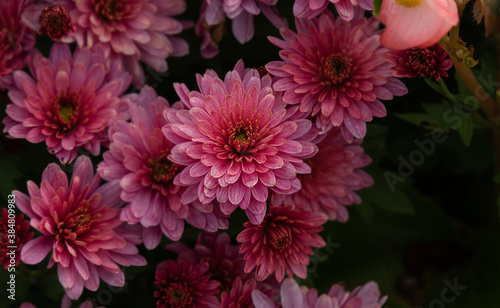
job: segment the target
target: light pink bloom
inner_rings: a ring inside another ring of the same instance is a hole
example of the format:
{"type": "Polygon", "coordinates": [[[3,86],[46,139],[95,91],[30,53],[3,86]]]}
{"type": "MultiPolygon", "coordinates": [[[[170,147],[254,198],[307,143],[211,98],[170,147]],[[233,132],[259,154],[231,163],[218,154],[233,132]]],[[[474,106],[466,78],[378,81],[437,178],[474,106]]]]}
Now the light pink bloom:
{"type": "Polygon", "coordinates": [[[82,147],[95,155],[99,155],[101,143],[107,141],[107,128],[110,121],[116,118],[128,118],[127,106],[121,103],[120,97],[129,85],[131,79],[129,73],[122,73],[118,63],[106,64],[103,50],[97,46],[93,49],[85,48],[76,50],[72,57],[68,45],[59,43],[52,46],[49,58],[45,58],[37,51],[30,60],[30,68],[33,78],[23,71],[17,71],[13,74],[15,83],[10,89],[8,95],[12,102],[7,108],[7,117],[2,121],[6,126],[3,130],[12,138],[24,138],[33,143],[45,142],[49,152],[54,153],[63,164],[73,161],[77,155],[78,147],[82,147]]]}
{"type": "Polygon", "coordinates": [[[213,232],[220,228],[228,228],[228,223],[219,209],[211,204],[204,205],[199,202],[195,202],[188,205],[181,202],[181,196],[185,189],[173,183],[174,177],[183,170],[182,166],[174,163],[167,158],[171,150],[175,145],[166,139],[160,129],[169,122],[163,117],[163,112],[170,108],[169,104],[164,98],[158,97],[156,93],[152,88],[145,86],[139,94],[131,94],[123,97],[129,106],[131,122],[117,121],[112,125],[109,132],[111,141],[110,150],[103,155],[104,161],[99,164],[98,171],[103,178],[108,181],[116,181],[120,183],[120,197],[127,203],[120,216],[122,220],[132,224],[139,223],[145,227],[143,233],[145,246],[150,250],[157,246],[161,238],[161,232],[173,240],[179,240],[184,230],[184,219],[197,228],[213,232]]]}
{"type": "Polygon", "coordinates": [[[265,279],[274,272],[277,280],[281,282],[286,272],[289,277],[293,277],[294,274],[301,278],[305,278],[307,274],[306,267],[309,263],[309,255],[313,254],[311,247],[321,247],[325,246],[325,242],[317,233],[323,230],[322,224],[327,221],[327,217],[320,213],[315,213],[305,210],[294,210],[289,206],[284,207],[271,207],[261,224],[255,226],[249,222],[244,223],[245,228],[237,237],[237,241],[243,244],[239,253],[245,253],[245,272],[251,272],[256,266],[256,279],[259,281],[265,279]]]}
{"type": "MultiPolygon", "coordinates": [[[[281,308],[288,308],[352,308],[381,308],[387,299],[387,296],[380,298],[380,292],[377,284],[372,281],[362,286],[357,287],[351,292],[346,292],[342,286],[337,284],[332,286],[328,294],[324,294],[318,297],[317,289],[309,289],[304,286],[299,287],[296,281],[291,278],[286,278],[281,285],[281,308]]],[[[253,304],[259,308],[275,308],[276,306],[268,297],[258,290],[254,290],[252,293],[253,304]]]]}
{"type": "Polygon", "coordinates": [[[273,25],[278,28],[287,27],[287,23],[286,19],[282,17],[276,9],[275,6],[278,0],[247,0],[243,1],[223,0],[204,0],[208,3],[204,16],[200,17],[204,19],[208,25],[216,25],[221,23],[226,17],[232,20],[232,28],[235,38],[242,44],[251,40],[254,34],[254,25],[253,16],[261,13],[261,11],[273,25]]]}
{"type": "Polygon", "coordinates": [[[33,31],[21,22],[21,15],[30,1],[28,0],[6,0],[0,2],[0,89],[3,89],[12,84],[13,80],[11,75],[13,71],[21,69],[26,65],[26,59],[29,53],[33,48],[35,44],[35,35],[33,31]]]}
{"type": "Polygon", "coordinates": [[[325,140],[318,144],[319,152],[314,156],[306,161],[311,167],[312,173],[298,176],[303,188],[291,195],[272,194],[271,205],[278,206],[290,205],[294,208],[308,210],[325,214],[331,220],[346,222],[348,217],[347,205],[362,203],[360,198],[354,191],[373,185],[373,179],[367,173],[360,169],[371,163],[371,158],[363,152],[362,139],[356,139],[350,144],[346,142],[337,129],[332,129],[325,140]]]}
{"type": "Polygon", "coordinates": [[[454,0],[383,0],[380,12],[380,18],[386,27],[380,39],[381,43],[387,47],[394,49],[401,50],[409,49],[413,47],[425,48],[433,45],[439,41],[453,26],[458,24],[459,18],[457,6],[454,0]]]}
{"type": "Polygon", "coordinates": [[[161,290],[154,292],[154,296],[159,298],[156,304],[156,308],[172,308],[176,307],[203,308],[220,308],[220,303],[215,295],[219,292],[218,288],[219,282],[212,280],[207,273],[208,265],[205,263],[194,264],[190,262],[182,261],[175,262],[170,260],[159,263],[157,267],[155,276],[156,280],[153,284],[161,290]]]}
{"type": "Polygon", "coordinates": [[[228,72],[223,82],[211,69],[203,76],[198,76],[198,83],[201,93],[196,91],[190,92],[185,85],[178,84],[174,85],[182,101],[190,110],[168,110],[165,115],[170,123],[163,128],[163,132],[170,141],[176,144],[169,157],[175,163],[187,166],[174,180],[175,185],[189,186],[181,198],[182,202],[189,203],[197,199],[204,203],[210,203],[215,199],[219,202],[223,213],[229,215],[238,206],[245,210],[252,223],[259,224],[265,215],[269,190],[284,194],[292,194],[301,188],[296,174],[310,173],[310,167],[301,160],[310,157],[317,153],[317,147],[309,141],[315,137],[311,128],[311,122],[305,119],[289,120],[284,101],[276,99],[271,86],[271,77],[267,75],[261,78],[257,70],[253,69],[245,70],[241,60],[232,72],[228,72]]]}
{"type": "Polygon", "coordinates": [[[21,259],[25,264],[38,264],[52,251],[48,267],[52,267],[56,262],[59,279],[68,296],[72,299],[79,299],[84,287],[95,292],[99,286],[99,278],[113,286],[122,287],[125,281],[124,275],[118,264],[124,266],[141,266],[146,264],[146,260],[138,254],[136,246],[140,242],[128,226],[122,225],[117,208],[124,203],[119,197],[119,187],[117,183],[107,183],[100,186],[101,179],[99,175],[94,176],[92,163],[88,157],[80,156],[75,162],[70,183],[66,175],[54,162],[44,170],[40,187],[29,180],[28,185],[29,196],[18,191],[14,191],[18,208],[31,218],[31,225],[43,235],[27,243],[22,250],[21,259]]]}
{"type": "Polygon", "coordinates": [[[274,77],[274,90],[285,92],[283,99],[287,104],[300,104],[300,111],[311,115],[316,118],[316,126],[325,132],[334,127],[340,127],[340,132],[349,143],[355,138],[362,138],[366,133],[366,123],[377,117],[386,116],[386,110],[380,99],[390,100],[395,95],[402,95],[408,92],[403,83],[392,76],[391,64],[384,59],[383,54],[389,50],[381,45],[377,34],[378,22],[375,18],[366,19],[359,14],[349,22],[342,19],[335,20],[331,12],[327,11],[318,18],[310,20],[304,19],[296,19],[298,34],[288,29],[281,30],[284,41],[271,37],[271,42],[282,49],[279,56],[284,60],[267,63],[266,68],[274,77]]]}
{"type": "Polygon", "coordinates": [[[356,5],[365,10],[373,11],[373,0],[295,0],[293,8],[294,17],[295,16],[298,18],[307,18],[311,19],[319,15],[327,8],[328,4],[333,3],[340,17],[348,21],[353,19],[355,12],[356,5]]]}
{"type": "Polygon", "coordinates": [[[188,54],[189,49],[186,41],[175,36],[191,24],[178,21],[173,17],[185,12],[186,4],[184,0],[80,0],[72,2],[68,2],[64,4],[69,12],[72,20],[76,27],[76,31],[70,32],[68,36],[62,39],[63,42],[77,42],[78,46],[82,47],[86,46],[90,47],[97,43],[104,44],[106,51],[106,56],[121,60],[128,72],[132,72],[134,85],[143,85],[145,78],[144,73],[139,60],[145,63],[155,70],[164,73],[168,67],[165,58],[172,56],[182,56],[188,54]]]}

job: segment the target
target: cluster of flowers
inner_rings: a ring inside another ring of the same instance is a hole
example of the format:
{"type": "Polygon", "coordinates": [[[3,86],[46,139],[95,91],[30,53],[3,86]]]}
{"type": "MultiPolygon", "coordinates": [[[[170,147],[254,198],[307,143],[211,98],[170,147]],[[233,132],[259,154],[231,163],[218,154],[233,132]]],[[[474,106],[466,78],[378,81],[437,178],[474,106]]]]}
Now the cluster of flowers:
{"type": "MultiPolygon", "coordinates": [[[[142,243],[148,249],[157,248],[163,235],[173,241],[181,240],[186,222],[204,232],[193,250],[177,242],[166,247],[178,253],[178,261],[168,260],[157,265],[156,282],[157,307],[270,307],[281,298],[282,307],[379,307],[385,302],[373,281],[349,293],[335,284],[328,294],[320,296],[284,276],[305,278],[312,248],[326,245],[318,234],[327,220],[348,221],[347,206],[362,202],[355,191],[373,185],[373,179],[361,169],[372,162],[361,147],[367,121],[387,115],[383,101],[408,92],[399,77],[432,77],[438,80],[452,64],[434,40],[413,44],[414,48],[397,51],[390,49],[391,17],[380,15],[388,29],[381,34],[377,17],[364,18],[365,10],[373,10],[372,1],[336,0],[295,0],[294,8],[296,32],[292,31],[276,9],[277,0],[204,0],[195,33],[203,37],[202,55],[209,58],[218,52],[222,23],[231,18],[234,35],[242,44],[253,37],[253,16],[262,12],[280,31],[282,39],[271,37],[270,41],[280,49],[281,60],[267,63],[263,69],[246,68],[241,60],[223,77],[210,70],[197,77],[198,91],[181,84],[173,84],[181,101],[171,105],[147,85],[139,93],[125,94],[130,85],[143,86],[145,77],[140,61],[159,71],[167,71],[166,57],[188,54],[187,43],[175,35],[194,24],[173,18],[186,9],[185,0],[115,0],[47,1],[4,1],[0,5],[0,55],[0,86],[8,91],[7,117],[3,121],[7,136],[45,144],[63,165],[72,164],[71,178],[54,162],[45,168],[40,186],[29,180],[27,194],[14,190],[18,207],[41,235],[34,238],[21,214],[18,218],[18,248],[23,263],[37,264],[50,254],[49,268],[56,264],[61,284],[70,298],[78,300],[84,289],[98,290],[100,279],[113,286],[123,286],[125,277],[120,266],[141,266],[147,264],[136,248],[142,243]],[[240,245],[232,245],[227,234],[210,233],[229,228],[229,217],[239,206],[249,217],[237,239],[240,245]],[[34,48],[35,32],[46,34],[55,41],[47,58],[34,48]],[[95,156],[101,154],[101,147],[107,148],[95,174],[90,158],[77,153],[80,148],[95,156]],[[335,18],[327,4],[334,3],[340,17],[335,18]],[[77,47],[73,54],[67,44],[75,42],[77,47]],[[21,70],[27,64],[32,75],[21,70]]],[[[432,1],[400,1],[405,14],[437,9],[432,1]]],[[[7,229],[0,224],[0,233],[7,229]]]]}

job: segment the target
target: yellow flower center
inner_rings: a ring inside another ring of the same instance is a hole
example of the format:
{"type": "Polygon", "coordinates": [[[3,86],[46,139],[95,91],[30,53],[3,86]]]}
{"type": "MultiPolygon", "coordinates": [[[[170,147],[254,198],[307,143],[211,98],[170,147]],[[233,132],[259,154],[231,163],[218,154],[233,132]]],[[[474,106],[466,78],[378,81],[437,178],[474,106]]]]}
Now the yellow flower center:
{"type": "Polygon", "coordinates": [[[396,4],[405,6],[406,7],[414,7],[420,5],[422,2],[422,0],[396,0],[396,4]]]}

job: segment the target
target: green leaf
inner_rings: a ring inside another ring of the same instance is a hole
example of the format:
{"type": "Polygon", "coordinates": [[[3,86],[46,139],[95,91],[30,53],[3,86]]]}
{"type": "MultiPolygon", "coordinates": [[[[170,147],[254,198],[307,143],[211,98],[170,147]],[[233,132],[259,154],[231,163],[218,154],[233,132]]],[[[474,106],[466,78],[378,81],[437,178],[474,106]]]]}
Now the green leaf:
{"type": "Polygon", "coordinates": [[[382,3],[382,0],[373,0],[374,8],[373,14],[376,15],[380,15],[380,11],[382,3]]]}
{"type": "Polygon", "coordinates": [[[462,120],[461,124],[458,129],[459,134],[462,140],[466,146],[469,146],[472,138],[473,132],[473,125],[474,125],[472,117],[464,117],[462,120]]]}
{"type": "Polygon", "coordinates": [[[400,191],[396,191],[392,193],[381,190],[377,190],[375,193],[375,197],[376,197],[373,201],[378,207],[389,212],[401,214],[409,214],[414,215],[415,213],[412,204],[410,200],[404,193],[400,191]]]}
{"type": "Polygon", "coordinates": [[[450,121],[446,121],[444,117],[445,113],[449,113],[450,108],[449,105],[441,104],[426,103],[422,104],[423,107],[426,113],[414,113],[400,114],[396,113],[395,115],[400,118],[415,125],[420,126],[426,129],[431,130],[435,128],[440,128],[445,131],[449,131],[453,123],[450,123],[450,121]]]}
{"type": "MultiPolygon", "coordinates": [[[[385,178],[382,173],[378,172],[371,173],[374,180],[375,185],[366,189],[362,190],[358,192],[363,201],[364,202],[356,207],[361,207],[365,206],[365,203],[370,203],[383,210],[393,213],[411,215],[415,214],[413,206],[411,201],[403,191],[399,190],[392,192],[391,191],[385,178]]],[[[369,223],[372,214],[368,212],[371,209],[365,208],[360,210],[360,215],[365,218],[369,223]]]]}
{"type": "Polygon", "coordinates": [[[374,220],[374,210],[373,206],[369,203],[367,202],[363,202],[363,203],[354,207],[361,217],[367,224],[371,224],[374,220]]]}

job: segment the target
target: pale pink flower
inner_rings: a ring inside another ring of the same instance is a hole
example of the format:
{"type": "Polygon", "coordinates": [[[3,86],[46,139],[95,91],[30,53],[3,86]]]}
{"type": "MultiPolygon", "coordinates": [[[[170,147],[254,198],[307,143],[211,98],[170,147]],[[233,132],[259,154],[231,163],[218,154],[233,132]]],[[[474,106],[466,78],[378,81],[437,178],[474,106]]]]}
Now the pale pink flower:
{"type": "Polygon", "coordinates": [[[13,71],[21,69],[27,64],[26,59],[29,53],[33,48],[35,44],[35,33],[21,21],[21,17],[26,7],[31,2],[28,0],[6,0],[0,2],[0,89],[3,89],[12,84],[13,80],[11,75],[13,71]]]}
{"type": "Polygon", "coordinates": [[[383,0],[380,12],[380,18],[386,27],[380,39],[381,43],[389,48],[400,50],[405,50],[414,47],[425,48],[433,45],[439,41],[452,27],[458,24],[459,18],[457,6],[454,0],[383,0]]]}
{"type": "MultiPolygon", "coordinates": [[[[380,292],[377,284],[372,281],[362,286],[357,287],[351,292],[346,292],[343,286],[336,284],[332,286],[328,294],[324,294],[318,297],[318,293],[316,289],[309,289],[304,286],[299,287],[296,281],[291,278],[286,278],[281,285],[281,307],[284,308],[338,308],[349,308],[353,307],[360,308],[381,308],[387,299],[387,296],[380,298],[380,292]]],[[[259,308],[276,308],[275,303],[268,297],[258,290],[254,290],[252,293],[253,304],[259,308]]]]}
{"type": "Polygon", "coordinates": [[[58,43],[52,46],[49,58],[44,58],[38,51],[30,60],[30,69],[33,77],[22,71],[16,71],[13,76],[15,84],[11,87],[8,95],[12,102],[6,108],[7,116],[3,121],[5,125],[4,131],[11,138],[24,138],[33,143],[39,143],[45,141],[48,151],[55,155],[64,164],[71,162],[76,158],[79,146],[98,156],[100,152],[100,144],[107,141],[107,130],[109,122],[116,118],[128,118],[126,107],[121,101],[120,97],[129,85],[131,79],[129,73],[121,73],[121,69],[114,63],[110,66],[106,65],[103,50],[97,46],[93,49],[85,48],[76,50],[73,57],[67,44],[58,43]]]}
{"type": "Polygon", "coordinates": [[[356,5],[365,10],[373,11],[373,0],[295,0],[293,8],[293,12],[295,17],[302,18],[308,18],[310,19],[315,17],[322,13],[327,7],[331,3],[335,4],[335,7],[340,17],[348,21],[354,18],[355,12],[356,5]]]}
{"type": "Polygon", "coordinates": [[[354,191],[373,185],[373,179],[367,173],[360,169],[371,163],[371,158],[363,152],[362,139],[356,139],[350,144],[346,142],[337,129],[332,129],[325,140],[318,144],[319,152],[314,156],[306,161],[310,166],[312,170],[310,174],[301,175],[297,176],[303,185],[299,191],[291,195],[272,194],[271,205],[278,206],[290,205],[294,208],[308,210],[325,214],[329,220],[335,220],[346,223],[348,216],[347,205],[362,203],[360,198],[354,191]]]}
{"type": "Polygon", "coordinates": [[[80,156],[75,162],[70,183],[66,175],[54,162],[44,170],[40,187],[29,180],[28,185],[29,196],[18,191],[14,191],[18,208],[31,218],[31,225],[40,232],[41,236],[30,241],[22,248],[21,259],[26,264],[38,264],[52,251],[48,267],[52,267],[56,262],[59,279],[68,296],[72,299],[79,299],[84,287],[95,292],[99,286],[99,278],[113,286],[122,287],[125,282],[124,275],[118,264],[124,266],[141,266],[146,264],[146,260],[138,254],[136,246],[140,241],[128,225],[122,226],[118,208],[124,203],[119,197],[119,187],[117,183],[107,183],[100,186],[101,179],[99,175],[94,176],[92,164],[88,157],[80,156]]]}
{"type": "Polygon", "coordinates": [[[161,232],[173,240],[179,240],[184,230],[184,220],[198,228],[213,232],[220,228],[228,228],[227,220],[217,207],[210,204],[204,205],[199,202],[194,202],[189,205],[181,202],[181,196],[185,189],[173,183],[173,178],[185,168],[167,159],[171,149],[176,145],[166,139],[160,129],[169,122],[163,116],[163,112],[170,108],[169,104],[164,98],[158,97],[156,93],[152,88],[145,86],[139,94],[132,94],[122,97],[129,106],[131,122],[117,121],[111,126],[109,133],[111,141],[110,150],[103,154],[104,161],[99,164],[98,171],[103,178],[108,181],[119,181],[121,190],[119,195],[127,203],[120,216],[122,220],[132,224],[139,223],[144,226],[143,233],[145,246],[149,249],[156,248],[161,238],[161,232]]]}
{"type": "Polygon", "coordinates": [[[325,242],[317,233],[323,230],[322,224],[326,222],[327,218],[324,214],[311,212],[306,210],[295,210],[288,206],[283,207],[271,207],[260,225],[254,225],[249,222],[244,223],[245,228],[237,237],[237,241],[241,243],[240,253],[245,253],[245,272],[251,272],[256,266],[256,279],[260,281],[266,278],[274,272],[277,280],[282,282],[285,272],[292,278],[294,274],[301,278],[305,278],[307,274],[306,267],[309,263],[309,255],[313,254],[311,247],[325,247],[325,242]]]}
{"type": "Polygon", "coordinates": [[[363,138],[366,133],[366,122],[372,121],[373,117],[382,117],[386,115],[386,110],[380,99],[391,100],[393,96],[406,94],[407,90],[403,83],[392,76],[391,64],[382,57],[389,50],[381,45],[377,34],[378,22],[375,18],[366,19],[359,13],[349,22],[340,18],[336,20],[328,10],[317,19],[296,19],[298,34],[288,29],[281,30],[284,41],[271,37],[271,42],[281,48],[280,57],[284,60],[267,63],[266,68],[274,77],[274,90],[285,92],[283,99],[287,104],[300,104],[300,111],[312,115],[316,120],[316,126],[325,132],[334,127],[340,127],[340,132],[349,143],[355,138],[363,138]]]}
{"type": "Polygon", "coordinates": [[[289,120],[285,104],[282,100],[277,100],[271,87],[271,77],[268,75],[261,77],[256,69],[245,70],[241,60],[232,72],[228,72],[223,82],[215,72],[209,70],[204,76],[198,76],[198,83],[201,93],[196,91],[190,92],[185,85],[175,84],[175,88],[182,101],[190,110],[168,110],[165,115],[170,123],[163,128],[164,135],[176,145],[171,151],[170,160],[181,165],[188,166],[173,180],[176,185],[188,186],[181,199],[186,204],[198,199],[203,203],[209,203],[216,199],[220,204],[222,212],[228,215],[238,206],[246,211],[247,215],[252,223],[259,224],[265,215],[269,190],[284,194],[292,194],[301,188],[296,174],[310,173],[310,167],[301,160],[314,156],[318,148],[309,140],[316,135],[311,134],[311,122],[305,119],[289,120]]]}
{"type": "Polygon", "coordinates": [[[170,260],[159,263],[157,267],[155,276],[156,280],[153,284],[161,290],[154,292],[154,296],[158,298],[156,305],[157,308],[175,308],[179,307],[200,308],[220,308],[220,303],[215,295],[219,292],[218,288],[219,282],[213,280],[207,275],[208,265],[205,263],[194,264],[190,262],[182,261],[175,262],[170,260]]]}
{"type": "Polygon", "coordinates": [[[183,0],[80,0],[64,3],[76,28],[75,32],[71,32],[62,41],[67,43],[76,41],[79,47],[90,47],[97,43],[105,45],[106,56],[121,60],[128,72],[132,72],[134,85],[142,85],[145,79],[144,72],[139,61],[144,62],[156,71],[165,72],[168,68],[165,58],[172,56],[184,56],[190,52],[186,41],[175,36],[191,24],[181,22],[173,17],[184,13],[187,3],[183,0]]]}

